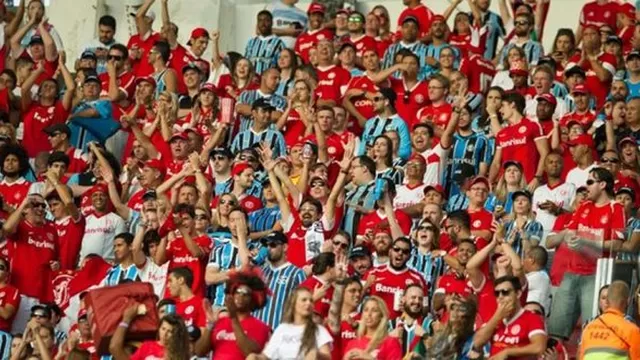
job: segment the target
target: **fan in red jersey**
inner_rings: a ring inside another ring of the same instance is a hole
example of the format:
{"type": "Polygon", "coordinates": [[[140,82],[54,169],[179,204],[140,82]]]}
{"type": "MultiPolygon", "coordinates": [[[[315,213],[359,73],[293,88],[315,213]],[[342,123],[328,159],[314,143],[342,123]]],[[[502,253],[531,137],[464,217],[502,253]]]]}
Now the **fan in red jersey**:
{"type": "MultiPolygon", "coordinates": [[[[161,35],[152,29],[152,25],[156,17],[155,12],[149,10],[153,2],[151,1],[145,1],[135,14],[129,14],[135,17],[135,22],[137,34],[131,36],[126,47],[130,50],[128,55],[132,68],[132,72],[139,77],[147,76],[153,74],[153,66],[148,62],[149,55],[155,43],[161,39],[161,35]]],[[[113,59],[109,56],[109,62],[113,59]]]]}
{"type": "Polygon", "coordinates": [[[513,276],[504,276],[495,280],[494,292],[498,302],[497,310],[490,320],[476,332],[473,339],[474,349],[480,349],[487,343],[491,342],[491,357],[497,359],[508,359],[523,360],[536,358],[545,352],[547,345],[547,336],[545,328],[544,319],[539,315],[524,309],[521,305],[519,300],[522,294],[522,290],[519,279],[513,276]]]}
{"type": "Polygon", "coordinates": [[[377,51],[377,43],[374,38],[365,34],[364,26],[365,24],[365,18],[363,14],[356,11],[350,14],[348,20],[349,37],[346,38],[345,42],[351,43],[355,47],[356,55],[359,59],[362,57],[365,51],[370,50],[377,51]]]}
{"type": "Polygon", "coordinates": [[[343,95],[347,85],[351,77],[349,71],[339,66],[333,64],[334,57],[335,53],[332,42],[328,40],[322,40],[318,42],[317,51],[318,64],[316,70],[318,81],[318,85],[314,93],[318,99],[318,105],[326,105],[333,106],[338,104],[343,95]]]}
{"type": "Polygon", "coordinates": [[[312,2],[309,6],[308,12],[307,12],[309,20],[309,26],[308,30],[297,37],[294,48],[296,54],[300,56],[305,63],[309,63],[309,51],[317,45],[320,40],[332,40],[334,36],[330,29],[327,29],[323,27],[324,18],[326,10],[325,6],[323,4],[316,2],[312,2]]]}
{"type": "Polygon", "coordinates": [[[6,218],[11,211],[20,205],[27,195],[31,184],[24,177],[30,169],[27,152],[21,147],[16,145],[4,145],[0,151],[0,171],[4,177],[0,183],[0,194],[3,200],[1,213],[3,218],[6,218]]]}
{"type": "MultiPolygon", "coordinates": [[[[10,275],[9,268],[10,265],[7,259],[0,257],[0,306],[5,316],[0,317],[0,333],[10,334],[11,331],[13,320],[19,308],[21,296],[18,289],[9,283],[9,279],[10,275]]],[[[5,336],[0,336],[0,346],[10,346],[10,344],[2,342],[8,338],[5,336]]]]}

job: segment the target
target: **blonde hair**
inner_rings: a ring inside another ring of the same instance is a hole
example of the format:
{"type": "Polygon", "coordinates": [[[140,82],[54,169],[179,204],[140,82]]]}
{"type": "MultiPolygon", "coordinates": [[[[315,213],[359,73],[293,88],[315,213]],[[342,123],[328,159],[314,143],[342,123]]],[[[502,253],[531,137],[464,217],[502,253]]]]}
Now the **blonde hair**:
{"type": "MultiPolygon", "coordinates": [[[[507,187],[507,185],[504,172],[500,177],[498,182],[494,190],[494,193],[497,200],[502,203],[505,203],[509,194],[507,187]]],[[[518,184],[518,189],[526,189],[527,185],[526,180],[524,174],[522,170],[518,168],[520,175],[520,180],[518,184]]],[[[506,168],[505,171],[506,173],[506,168]]]]}
{"type": "MultiPolygon", "coordinates": [[[[312,313],[305,320],[305,326],[302,337],[299,351],[299,355],[305,356],[308,352],[317,348],[316,338],[319,328],[317,324],[313,320],[312,313]]],[[[289,296],[285,302],[283,315],[282,319],[282,323],[286,323],[293,324],[294,322],[296,304],[300,293],[305,292],[312,294],[310,290],[302,287],[299,287],[289,296]]]]}
{"type": "MultiPolygon", "coordinates": [[[[377,348],[383,340],[387,337],[388,333],[388,329],[389,313],[385,302],[380,297],[376,296],[371,296],[363,303],[363,310],[369,302],[375,302],[378,308],[382,315],[382,317],[374,333],[371,337],[368,345],[365,351],[369,352],[377,348]]],[[[361,321],[358,327],[357,332],[357,337],[363,337],[366,332],[366,325],[361,321]]]]}
{"type": "Polygon", "coordinates": [[[177,95],[175,93],[168,91],[162,91],[158,96],[158,100],[160,97],[164,97],[168,98],[170,103],[168,109],[168,117],[171,124],[173,124],[177,118],[179,109],[179,104],[177,95]]]}

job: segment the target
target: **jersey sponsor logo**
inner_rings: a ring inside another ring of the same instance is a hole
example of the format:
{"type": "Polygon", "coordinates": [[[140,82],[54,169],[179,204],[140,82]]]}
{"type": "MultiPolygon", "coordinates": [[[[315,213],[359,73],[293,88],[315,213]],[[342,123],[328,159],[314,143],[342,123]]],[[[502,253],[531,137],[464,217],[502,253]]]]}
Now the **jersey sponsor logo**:
{"type": "Polygon", "coordinates": [[[519,344],[520,338],[519,336],[507,336],[503,334],[501,335],[496,334],[493,338],[495,344],[496,343],[500,343],[508,345],[515,345],[519,344]]]}
{"type": "Polygon", "coordinates": [[[217,340],[230,341],[234,341],[236,340],[235,336],[233,332],[228,332],[225,330],[223,330],[216,334],[216,338],[217,340]]]}
{"type": "Polygon", "coordinates": [[[355,108],[356,107],[360,107],[371,106],[373,103],[369,100],[359,100],[354,103],[355,108]]]}
{"type": "Polygon", "coordinates": [[[517,335],[519,334],[521,329],[520,325],[516,324],[512,327],[511,332],[512,335],[517,335]]]}
{"type": "Polygon", "coordinates": [[[313,47],[314,45],[314,43],[313,42],[310,42],[306,43],[302,43],[299,45],[300,51],[304,51],[305,50],[313,47]]]}
{"type": "Polygon", "coordinates": [[[526,138],[524,137],[522,138],[510,139],[505,141],[500,144],[502,147],[506,147],[520,145],[525,145],[526,143],[526,138]]]}
{"type": "Polygon", "coordinates": [[[54,250],[54,244],[46,241],[38,241],[29,236],[27,242],[28,244],[36,247],[37,248],[43,248],[51,250],[54,250]]]}
{"type": "Polygon", "coordinates": [[[320,80],[318,83],[319,86],[332,86],[334,85],[334,81],[332,80],[320,80]]]}
{"type": "Polygon", "coordinates": [[[611,14],[609,11],[605,11],[604,16],[605,18],[609,18],[611,14]]]}
{"type": "Polygon", "coordinates": [[[185,314],[188,315],[192,314],[194,311],[194,307],[191,305],[189,305],[185,310],[185,314]]]}
{"type": "Polygon", "coordinates": [[[191,256],[178,256],[180,257],[175,257],[171,260],[175,263],[191,263],[199,260],[198,258],[191,256]]]}
{"type": "Polygon", "coordinates": [[[421,94],[417,94],[415,97],[415,99],[416,103],[421,104],[425,101],[423,100],[425,100],[423,95],[421,94]]]}
{"type": "Polygon", "coordinates": [[[393,294],[400,292],[400,294],[403,290],[402,288],[398,287],[386,286],[379,283],[378,282],[375,286],[375,290],[378,292],[393,294]]]}

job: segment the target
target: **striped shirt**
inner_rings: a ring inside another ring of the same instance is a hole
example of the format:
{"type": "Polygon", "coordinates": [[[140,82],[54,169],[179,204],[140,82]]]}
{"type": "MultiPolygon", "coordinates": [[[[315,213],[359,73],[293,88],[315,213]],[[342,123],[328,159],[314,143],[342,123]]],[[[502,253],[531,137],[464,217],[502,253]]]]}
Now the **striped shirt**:
{"type": "Polygon", "coordinates": [[[377,171],[376,174],[376,179],[386,178],[391,180],[396,186],[402,185],[404,177],[404,173],[402,169],[403,168],[392,167],[390,167],[386,169],[381,171],[377,171]]]}
{"type": "Polygon", "coordinates": [[[416,327],[421,326],[425,331],[423,332],[428,333],[428,327],[431,323],[418,319],[413,322],[411,326],[409,326],[403,321],[401,317],[397,317],[388,321],[389,329],[389,333],[395,329],[400,326],[402,326],[404,331],[401,332],[402,336],[398,340],[400,341],[402,348],[402,354],[404,355],[413,350],[410,348],[416,336],[416,327]]]}
{"type": "MultiPolygon", "coordinates": [[[[283,97],[279,95],[273,94],[264,94],[258,89],[255,90],[246,90],[241,93],[238,99],[238,103],[241,104],[251,105],[257,100],[263,98],[268,99],[271,105],[278,111],[283,111],[287,105],[287,100],[283,97]]],[[[252,120],[250,116],[240,116],[240,126],[239,131],[244,131],[249,129],[252,123],[252,120]]]]}
{"type": "MultiPolygon", "coordinates": [[[[505,225],[505,238],[510,240],[513,235],[514,237],[512,247],[517,254],[522,258],[524,255],[524,251],[523,240],[515,224],[515,220],[510,220],[505,225]]],[[[539,243],[543,238],[543,228],[541,224],[537,221],[530,219],[525,224],[522,228],[523,233],[525,238],[531,241],[535,241],[539,243]]]]}
{"type": "Polygon", "coordinates": [[[498,39],[506,37],[506,30],[502,21],[501,17],[497,14],[491,11],[487,11],[486,13],[482,14],[482,23],[487,29],[487,33],[485,43],[485,47],[484,58],[488,60],[494,60],[497,51],[498,39]]]}
{"type": "MultiPolygon", "coordinates": [[[[276,0],[266,8],[271,12],[273,17],[273,29],[288,29],[296,23],[300,25],[303,29],[307,28],[308,19],[306,12],[292,5],[288,5],[282,2],[276,0]]],[[[281,38],[287,47],[293,49],[295,42],[295,38],[291,36],[282,36],[281,38]]]]}
{"type": "Polygon", "coordinates": [[[408,267],[418,272],[423,276],[428,287],[426,290],[426,296],[428,296],[429,304],[430,304],[437,287],[437,281],[440,276],[444,274],[445,263],[441,257],[432,257],[431,253],[421,254],[418,250],[418,248],[414,248],[408,263],[408,267]]]}
{"type": "Polygon", "coordinates": [[[252,232],[259,232],[266,231],[272,229],[275,224],[281,217],[281,212],[278,206],[274,206],[270,207],[265,207],[261,209],[255,211],[249,214],[249,225],[252,232]]]}
{"type": "Polygon", "coordinates": [[[275,157],[285,156],[287,149],[282,133],[276,130],[266,129],[260,132],[255,132],[252,127],[250,129],[240,132],[233,141],[231,147],[231,151],[235,153],[251,147],[255,144],[262,142],[265,142],[273,151],[275,157]]]}
{"type": "MultiPolygon", "coordinates": [[[[227,241],[212,250],[207,267],[213,267],[219,269],[220,272],[225,272],[237,268],[241,266],[238,247],[231,241],[227,241]]],[[[213,306],[224,306],[225,292],[226,287],[224,282],[217,284],[209,285],[207,288],[207,296],[211,301],[213,306]]]]}
{"type": "Polygon", "coordinates": [[[360,147],[358,154],[366,154],[366,145],[372,145],[376,137],[383,134],[386,131],[394,131],[398,134],[399,140],[399,144],[398,155],[403,159],[408,159],[412,151],[410,134],[406,122],[397,114],[391,115],[391,117],[384,119],[379,116],[370,119],[365,123],[365,127],[362,133],[360,147]]]}
{"type": "Polygon", "coordinates": [[[10,359],[11,351],[12,336],[9,332],[0,331],[0,359],[10,359]]]}
{"type": "Polygon", "coordinates": [[[357,227],[362,215],[360,212],[356,211],[354,207],[348,205],[357,205],[369,209],[373,209],[376,200],[374,197],[374,191],[376,182],[375,179],[368,183],[357,186],[351,190],[346,194],[345,201],[346,206],[342,225],[342,229],[348,233],[353,237],[357,234],[357,227]]]}
{"type": "MultiPolygon", "coordinates": [[[[625,229],[625,241],[630,241],[633,234],[640,231],[640,219],[634,217],[630,217],[627,221],[627,225],[625,229]]],[[[627,261],[637,261],[638,256],[637,253],[633,253],[619,252],[618,255],[618,260],[627,261]]]]}
{"type": "Polygon", "coordinates": [[[517,46],[523,49],[526,55],[527,63],[531,66],[537,65],[539,59],[543,54],[543,50],[542,46],[539,42],[531,40],[527,40],[524,44],[519,45],[514,42],[511,42],[504,46],[498,63],[504,63],[505,59],[508,55],[510,49],[517,46]]]}
{"type": "Polygon", "coordinates": [[[279,268],[274,268],[267,262],[262,267],[263,276],[266,283],[272,294],[267,297],[266,305],[261,309],[253,313],[254,316],[274,329],[281,323],[285,301],[294,290],[304,281],[305,277],[304,271],[288,262],[284,263],[279,268]]]}
{"type": "Polygon", "coordinates": [[[462,192],[461,188],[466,180],[478,175],[480,170],[480,165],[484,163],[488,166],[491,162],[491,153],[487,138],[483,135],[475,132],[468,136],[464,136],[457,132],[454,135],[453,143],[446,164],[446,170],[444,181],[445,192],[451,196],[456,195],[462,192]]]}
{"type": "MultiPolygon", "coordinates": [[[[446,212],[450,213],[454,211],[462,210],[466,210],[469,205],[469,200],[467,196],[463,193],[458,194],[453,196],[449,196],[446,207],[446,212]]],[[[496,202],[496,198],[494,194],[490,193],[484,205],[486,210],[492,212],[496,202]]]]}
{"type": "MultiPolygon", "coordinates": [[[[420,59],[420,67],[418,79],[421,80],[425,79],[428,75],[427,74],[433,73],[437,70],[426,64],[426,59],[428,51],[427,46],[422,43],[417,41],[413,43],[409,44],[399,40],[398,42],[390,45],[385,52],[382,62],[383,70],[392,67],[395,63],[395,57],[398,52],[403,49],[407,49],[414,53],[420,59]]],[[[400,74],[396,73],[393,77],[400,78],[400,74]]]]}
{"type": "Polygon", "coordinates": [[[147,282],[152,284],[155,294],[159,296],[163,296],[166,282],[166,276],[169,263],[165,263],[163,266],[159,266],[153,262],[151,258],[147,258],[144,267],[138,268],[134,263],[128,267],[124,268],[120,265],[116,265],[109,270],[100,285],[101,287],[108,286],[115,286],[129,281],[142,282],[147,282]]]}
{"type": "Polygon", "coordinates": [[[280,53],[286,46],[282,39],[274,35],[270,35],[266,37],[259,36],[249,39],[245,49],[245,57],[250,60],[254,67],[255,72],[260,75],[265,71],[270,68],[276,67],[278,58],[280,53]]]}

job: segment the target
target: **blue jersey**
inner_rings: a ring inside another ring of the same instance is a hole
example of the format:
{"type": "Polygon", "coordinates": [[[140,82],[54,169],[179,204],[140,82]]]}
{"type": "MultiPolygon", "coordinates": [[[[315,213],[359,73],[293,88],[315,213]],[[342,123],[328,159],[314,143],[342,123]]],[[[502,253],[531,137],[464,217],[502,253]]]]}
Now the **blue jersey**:
{"type": "Polygon", "coordinates": [[[558,99],[563,100],[568,94],[569,96],[569,92],[567,88],[563,83],[556,80],[553,81],[550,91],[552,95],[558,99]]]}
{"type": "MultiPolygon", "coordinates": [[[[238,268],[241,266],[238,247],[231,241],[221,244],[212,250],[207,267],[216,267],[222,272],[228,271],[232,269],[238,268]]],[[[226,287],[225,282],[208,286],[207,291],[208,296],[214,306],[224,306],[225,294],[224,292],[226,287]]]]}
{"type": "Polygon", "coordinates": [[[402,159],[407,160],[411,154],[412,150],[411,145],[411,140],[409,130],[406,123],[398,114],[395,114],[390,117],[385,119],[377,116],[366,121],[364,129],[362,133],[360,147],[358,153],[360,155],[366,154],[366,145],[372,145],[376,137],[383,134],[386,131],[396,131],[399,138],[399,145],[398,154],[402,159]]]}
{"type": "Polygon", "coordinates": [[[259,232],[266,231],[272,229],[275,224],[281,217],[281,212],[278,206],[274,206],[270,207],[265,207],[261,209],[254,211],[249,214],[249,226],[252,232],[259,232]]]}
{"type": "MultiPolygon", "coordinates": [[[[464,193],[460,193],[449,197],[447,201],[446,207],[446,211],[449,213],[460,210],[466,210],[469,205],[469,199],[464,193]]],[[[490,193],[486,201],[485,200],[484,208],[488,211],[493,212],[496,203],[496,199],[494,193],[490,193]]]]}
{"type": "Polygon", "coordinates": [[[488,166],[491,162],[491,151],[486,137],[479,133],[473,133],[467,136],[462,136],[457,131],[454,135],[453,142],[446,164],[445,176],[444,180],[445,192],[451,196],[459,194],[463,185],[466,180],[478,175],[480,170],[480,165],[484,163],[488,166]]]}
{"type": "Polygon", "coordinates": [[[166,69],[157,74],[153,75],[153,77],[156,82],[156,87],[154,93],[154,98],[157,99],[159,98],[159,95],[167,89],[166,84],[165,76],[168,69],[166,69]]]}
{"type": "MultiPolygon", "coordinates": [[[[282,2],[276,0],[269,6],[267,8],[271,13],[273,17],[273,29],[287,29],[297,25],[303,29],[307,29],[308,19],[306,12],[292,5],[288,5],[282,2]]],[[[288,48],[293,48],[295,43],[295,38],[291,36],[280,37],[288,48]]]]}
{"type": "Polygon", "coordinates": [[[539,58],[543,55],[543,50],[542,45],[538,42],[533,40],[529,40],[522,45],[518,45],[512,42],[506,45],[503,49],[500,58],[499,63],[504,63],[505,59],[508,54],[510,49],[517,46],[523,49],[529,65],[533,66],[537,65],[539,58]]]}
{"type": "MultiPolygon", "coordinates": [[[[511,241],[513,237],[512,247],[515,252],[522,258],[524,254],[523,238],[515,225],[515,220],[510,220],[505,225],[505,240],[511,241]]],[[[522,232],[525,238],[539,243],[543,237],[543,227],[539,222],[532,219],[529,219],[522,228],[522,232]]]]}
{"type": "MultiPolygon", "coordinates": [[[[426,64],[427,46],[420,42],[416,42],[409,44],[405,43],[402,41],[398,41],[387,48],[383,57],[382,62],[383,70],[392,67],[395,63],[395,57],[398,52],[403,49],[408,49],[417,56],[420,61],[419,79],[421,80],[427,77],[427,74],[435,72],[435,69],[426,64]]],[[[393,77],[400,78],[400,74],[396,73],[393,77]]]]}
{"type": "Polygon", "coordinates": [[[349,205],[356,205],[368,209],[373,209],[376,201],[374,194],[376,181],[374,180],[366,184],[357,186],[349,191],[347,193],[345,199],[345,211],[342,225],[342,229],[348,233],[354,238],[357,233],[357,229],[362,213],[356,211],[354,207],[349,205]]]}
{"type": "Polygon", "coordinates": [[[488,60],[493,60],[496,54],[498,45],[498,40],[506,35],[506,30],[502,21],[502,18],[497,14],[491,11],[487,11],[486,13],[482,14],[482,24],[487,28],[487,32],[485,46],[484,58],[488,60]]]}
{"type": "Polygon", "coordinates": [[[263,277],[272,294],[268,297],[265,306],[261,309],[253,313],[254,316],[274,329],[281,323],[284,306],[286,300],[293,292],[305,279],[304,271],[290,263],[286,263],[277,268],[273,268],[267,261],[262,267],[263,277]]]}
{"type": "Polygon", "coordinates": [[[126,281],[141,281],[140,273],[140,269],[136,266],[132,264],[128,267],[124,268],[119,265],[117,265],[109,269],[102,283],[107,286],[115,286],[123,283],[126,281]]]}
{"type": "Polygon", "coordinates": [[[255,144],[262,142],[265,142],[273,151],[275,157],[285,156],[287,154],[287,150],[284,138],[281,132],[276,130],[266,129],[258,133],[253,130],[251,127],[250,129],[240,132],[233,141],[230,149],[233,153],[237,153],[242,150],[250,148],[255,144]]]}
{"type": "MultiPolygon", "coordinates": [[[[640,232],[640,219],[633,217],[629,217],[627,221],[627,225],[625,229],[625,234],[624,241],[630,241],[634,233],[640,232]]],[[[638,255],[636,253],[618,252],[618,260],[629,261],[637,261],[638,255]]]]}
{"type": "MultiPolygon", "coordinates": [[[[278,111],[283,111],[287,105],[287,100],[283,97],[279,95],[273,94],[264,94],[259,90],[246,90],[241,93],[238,99],[238,103],[241,104],[251,105],[257,100],[262,98],[264,99],[268,99],[270,104],[278,111]]],[[[248,130],[251,126],[253,120],[249,117],[245,116],[241,116],[240,123],[239,131],[243,131],[248,130]]]]}
{"type": "Polygon", "coordinates": [[[273,68],[277,66],[277,62],[280,52],[286,47],[282,39],[274,35],[270,35],[265,37],[259,36],[249,39],[245,49],[245,57],[250,60],[254,67],[255,72],[260,75],[269,68],[273,68]]]}
{"type": "Polygon", "coordinates": [[[636,83],[632,83],[629,79],[624,80],[628,90],[628,95],[627,99],[633,98],[640,97],[640,82],[636,83]]]}
{"type": "Polygon", "coordinates": [[[401,168],[391,167],[382,171],[376,172],[376,179],[386,178],[391,180],[396,186],[399,186],[403,184],[404,174],[401,168]]]}
{"type": "Polygon", "coordinates": [[[445,263],[441,257],[432,257],[431,253],[421,254],[416,247],[414,248],[408,263],[408,267],[415,270],[423,276],[428,287],[426,291],[430,304],[437,287],[437,280],[444,273],[445,263]]]}

